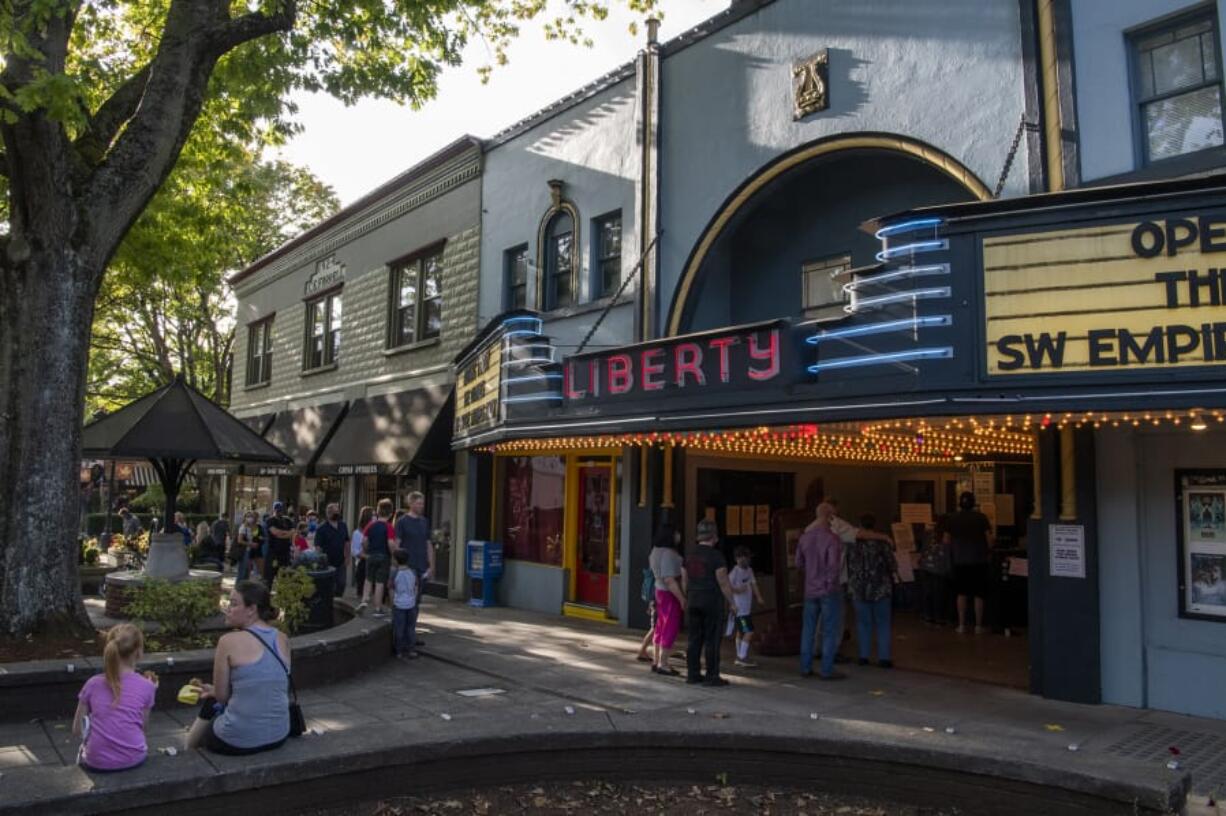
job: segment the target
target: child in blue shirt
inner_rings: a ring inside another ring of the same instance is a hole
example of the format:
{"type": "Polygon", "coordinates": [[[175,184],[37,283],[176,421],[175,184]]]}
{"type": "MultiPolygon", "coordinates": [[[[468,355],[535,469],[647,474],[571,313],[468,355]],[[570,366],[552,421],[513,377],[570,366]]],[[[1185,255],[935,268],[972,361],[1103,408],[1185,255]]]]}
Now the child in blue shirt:
{"type": "Polygon", "coordinates": [[[392,554],[396,565],[389,581],[389,587],[393,602],[393,630],[395,655],[400,658],[418,658],[416,647],[416,625],[418,614],[418,576],[408,565],[408,552],[402,549],[398,549],[392,554]]]}

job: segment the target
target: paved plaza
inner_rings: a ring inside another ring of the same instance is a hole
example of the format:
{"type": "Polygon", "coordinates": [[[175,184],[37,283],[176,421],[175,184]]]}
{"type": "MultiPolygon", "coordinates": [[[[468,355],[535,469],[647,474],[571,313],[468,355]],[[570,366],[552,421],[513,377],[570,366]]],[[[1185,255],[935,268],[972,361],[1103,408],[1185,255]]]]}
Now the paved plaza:
{"type": "Polygon", "coordinates": [[[1226,781],[1219,751],[1226,742],[1226,723],[1110,706],[1086,706],[1049,701],[1017,690],[910,671],[851,666],[846,682],[826,683],[798,677],[793,658],[763,658],[760,669],[727,669],[731,687],[711,689],[653,675],[633,658],[640,634],[614,626],[506,609],[480,609],[427,598],[420,631],[425,643],[420,659],[388,662],[355,679],[300,694],[312,733],[275,752],[239,759],[183,749],[183,733],[195,710],[187,706],[153,713],[149,729],[150,759],[143,768],[119,774],[90,776],[73,766],[77,746],[67,720],[0,725],[0,812],[89,812],[92,807],[141,804],[270,785],[327,768],[377,767],[383,752],[421,752],[481,739],[526,738],[519,751],[561,743],[580,734],[623,738],[636,732],[669,731],[680,741],[762,739],[777,736],[847,744],[848,752],[899,758],[921,756],[934,765],[1049,784],[1091,778],[1106,786],[1126,786],[1145,797],[1177,788],[1184,771],[1192,771],[1195,790],[1209,791],[1226,781]],[[1179,770],[1167,768],[1171,744],[1182,745],[1179,770]]]}

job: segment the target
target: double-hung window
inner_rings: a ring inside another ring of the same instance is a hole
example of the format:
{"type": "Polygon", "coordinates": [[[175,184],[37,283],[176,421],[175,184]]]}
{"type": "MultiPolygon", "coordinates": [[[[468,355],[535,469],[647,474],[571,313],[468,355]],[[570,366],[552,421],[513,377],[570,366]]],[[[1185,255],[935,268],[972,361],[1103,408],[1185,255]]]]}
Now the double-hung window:
{"type": "Polygon", "coordinates": [[[505,300],[504,306],[505,310],[527,308],[528,254],[528,245],[522,245],[505,251],[504,256],[505,300]]]}
{"type": "Polygon", "coordinates": [[[442,278],[442,248],[395,265],[392,270],[391,293],[392,300],[389,339],[389,348],[394,348],[439,337],[441,330],[442,300],[441,282],[442,278]]]}
{"type": "Polygon", "coordinates": [[[567,212],[560,212],[550,222],[545,238],[545,250],[546,260],[545,277],[544,310],[551,310],[572,306],[576,301],[574,239],[575,219],[567,212]]]}
{"type": "Polygon", "coordinates": [[[1181,17],[1157,27],[1150,27],[1131,35],[1137,120],[1144,160],[1148,163],[1223,145],[1222,84],[1216,15],[1209,9],[1193,16],[1181,17]]]}
{"type": "Polygon", "coordinates": [[[306,323],[303,370],[310,371],[333,365],[336,361],[339,352],[341,337],[342,300],[340,291],[335,291],[306,302],[306,323]]]}
{"type": "Polygon", "coordinates": [[[245,382],[247,386],[263,385],[269,383],[271,378],[272,350],[272,337],[273,317],[269,316],[248,326],[247,362],[245,382]]]}
{"type": "Polygon", "coordinates": [[[621,270],[622,220],[620,210],[596,219],[593,231],[595,243],[594,253],[595,259],[595,274],[594,289],[597,297],[607,297],[613,295],[621,284],[621,270]]]}

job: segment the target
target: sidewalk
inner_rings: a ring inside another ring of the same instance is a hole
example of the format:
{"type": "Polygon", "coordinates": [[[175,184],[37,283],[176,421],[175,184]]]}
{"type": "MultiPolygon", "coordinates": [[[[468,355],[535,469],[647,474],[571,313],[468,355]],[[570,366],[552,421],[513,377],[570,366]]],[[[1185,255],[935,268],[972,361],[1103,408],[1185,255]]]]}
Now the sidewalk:
{"type": "Polygon", "coordinates": [[[678,745],[758,745],[768,749],[776,737],[843,756],[929,766],[1097,793],[1110,789],[1126,790],[1152,804],[1161,796],[1176,797],[1185,771],[1190,771],[1195,792],[1226,788],[1226,723],[1110,706],[1085,706],[1048,701],[1015,690],[905,671],[851,666],[848,680],[834,684],[799,678],[793,658],[762,659],[762,668],[742,671],[726,664],[731,687],[715,690],[653,675],[633,658],[641,634],[610,625],[504,609],[477,609],[427,598],[420,627],[425,655],[416,661],[392,661],[355,679],[299,695],[310,726],[320,732],[258,757],[232,758],[182,750],[182,732],[195,710],[188,707],[152,714],[149,731],[150,759],[141,769],[110,776],[88,776],[71,764],[77,751],[67,720],[0,726],[0,812],[94,812],[103,808],[150,806],[178,799],[284,784],[323,773],[375,771],[392,757],[403,763],[463,754],[465,742],[504,740],[503,750],[521,753],[583,744],[607,734],[609,745],[632,745],[635,735],[670,734],[678,745]],[[1169,745],[1181,746],[1181,769],[1167,769],[1169,745]],[[177,757],[158,752],[173,745],[177,757]]]}

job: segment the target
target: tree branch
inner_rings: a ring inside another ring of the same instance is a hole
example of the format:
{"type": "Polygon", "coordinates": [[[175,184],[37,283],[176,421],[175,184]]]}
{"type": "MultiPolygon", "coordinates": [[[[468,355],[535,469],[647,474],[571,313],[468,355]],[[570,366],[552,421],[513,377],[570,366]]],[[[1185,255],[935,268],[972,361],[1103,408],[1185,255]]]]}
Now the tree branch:
{"type": "Polygon", "coordinates": [[[227,0],[173,0],[167,14],[158,49],[148,68],[149,73],[140,102],[103,161],[85,183],[83,199],[88,219],[89,240],[83,243],[98,255],[87,262],[99,270],[106,265],[122,238],[171,171],[201,111],[210,77],[220,56],[245,42],[293,27],[297,6],[293,0],[284,0],[275,14],[248,13],[231,19],[227,0]]]}
{"type": "Polygon", "coordinates": [[[83,160],[92,166],[101,161],[123,126],[134,116],[144,95],[151,71],[151,63],[127,79],[100,107],[90,119],[84,132],[74,143],[74,147],[83,160]]]}

